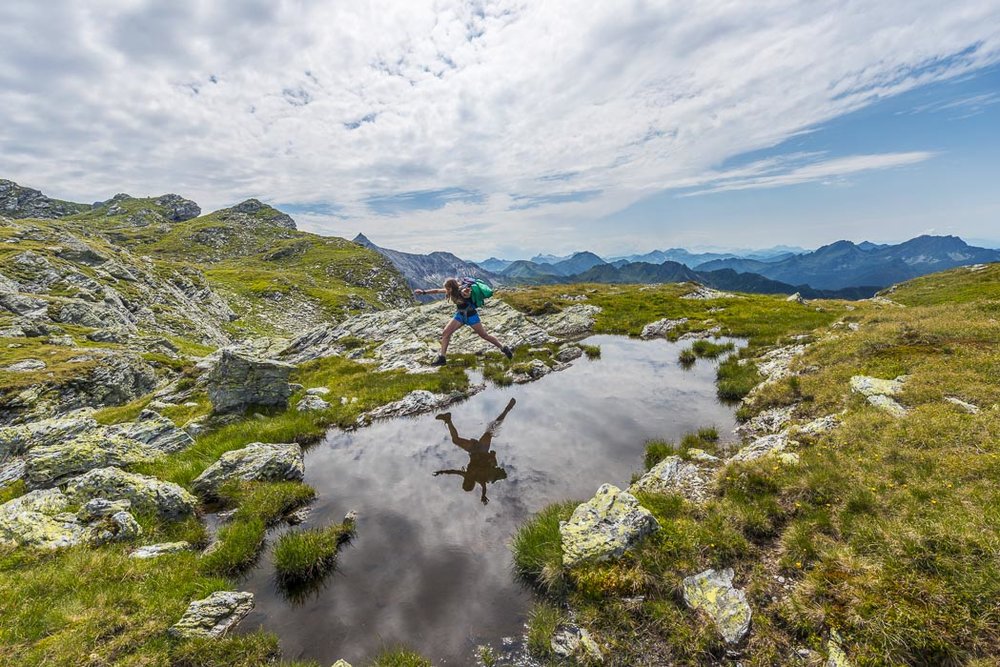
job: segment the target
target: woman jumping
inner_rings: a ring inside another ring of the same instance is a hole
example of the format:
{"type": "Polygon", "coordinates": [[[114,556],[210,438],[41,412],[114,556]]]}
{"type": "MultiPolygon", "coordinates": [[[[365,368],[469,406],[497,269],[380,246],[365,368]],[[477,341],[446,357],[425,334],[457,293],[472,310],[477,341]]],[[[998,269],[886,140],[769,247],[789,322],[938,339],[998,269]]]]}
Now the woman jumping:
{"type": "Polygon", "coordinates": [[[413,292],[418,295],[431,294],[445,294],[456,305],[457,311],[454,316],[445,327],[442,335],[439,355],[430,365],[435,366],[443,366],[446,362],[446,354],[452,334],[464,325],[468,325],[481,337],[499,349],[509,360],[513,355],[512,350],[487,332],[480,319],[476,306],[471,297],[471,285],[462,286],[456,278],[450,278],[445,281],[443,288],[431,289],[417,289],[413,292]]]}

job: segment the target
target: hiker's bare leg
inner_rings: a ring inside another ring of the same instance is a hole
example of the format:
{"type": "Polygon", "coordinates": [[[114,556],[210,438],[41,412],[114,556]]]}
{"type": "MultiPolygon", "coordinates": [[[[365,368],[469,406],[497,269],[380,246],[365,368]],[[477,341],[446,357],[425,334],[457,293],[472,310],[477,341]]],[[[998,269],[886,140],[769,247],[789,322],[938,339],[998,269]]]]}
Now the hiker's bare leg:
{"type": "Polygon", "coordinates": [[[450,342],[451,337],[456,330],[463,326],[458,320],[452,319],[446,326],[443,331],[441,341],[440,353],[443,357],[446,353],[450,342]]]}
{"type": "Polygon", "coordinates": [[[492,438],[502,423],[504,419],[516,403],[516,399],[512,398],[498,417],[490,423],[480,440],[480,442],[490,443],[492,438]]]}
{"type": "Polygon", "coordinates": [[[459,434],[450,417],[450,413],[446,413],[439,417],[446,425],[449,431],[453,443],[468,452],[472,451],[473,447],[479,444],[478,441],[462,438],[459,434]]]}
{"type": "Polygon", "coordinates": [[[496,338],[488,333],[482,323],[472,325],[473,330],[482,338],[488,341],[499,349],[503,349],[503,344],[496,338]]]}

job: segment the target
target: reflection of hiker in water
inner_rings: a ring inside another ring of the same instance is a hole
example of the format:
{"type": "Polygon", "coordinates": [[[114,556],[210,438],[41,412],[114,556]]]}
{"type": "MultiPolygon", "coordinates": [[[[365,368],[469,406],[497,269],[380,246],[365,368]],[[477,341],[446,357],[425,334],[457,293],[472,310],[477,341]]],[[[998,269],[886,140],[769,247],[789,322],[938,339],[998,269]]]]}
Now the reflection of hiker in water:
{"type": "Polygon", "coordinates": [[[453,443],[467,452],[470,457],[468,466],[460,470],[440,470],[435,472],[434,476],[445,474],[461,475],[463,479],[463,490],[472,491],[477,483],[482,487],[481,501],[485,506],[489,501],[486,494],[486,484],[506,479],[507,475],[503,468],[498,465],[495,451],[491,451],[491,441],[503,420],[517,402],[512,398],[501,413],[488,427],[479,439],[461,438],[452,421],[450,412],[439,414],[436,418],[445,422],[449,430],[453,443]]]}

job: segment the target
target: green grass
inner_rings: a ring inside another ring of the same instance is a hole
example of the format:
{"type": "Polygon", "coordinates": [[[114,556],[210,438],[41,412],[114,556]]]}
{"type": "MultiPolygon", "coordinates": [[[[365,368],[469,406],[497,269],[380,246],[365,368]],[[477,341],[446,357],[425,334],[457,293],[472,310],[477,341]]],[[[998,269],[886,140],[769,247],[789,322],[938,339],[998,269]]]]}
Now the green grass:
{"type": "Polygon", "coordinates": [[[518,529],[512,540],[512,547],[515,569],[524,580],[548,592],[558,592],[564,584],[562,565],[562,549],[558,522],[568,520],[578,503],[574,502],[564,502],[547,507],[518,529]]]}
{"type": "Polygon", "coordinates": [[[733,350],[735,346],[733,342],[720,343],[716,343],[703,339],[699,339],[694,342],[691,347],[692,352],[699,358],[716,358],[726,352],[733,350]]]}
{"type": "Polygon", "coordinates": [[[384,651],[377,655],[371,663],[369,663],[369,667],[432,667],[432,663],[415,652],[404,648],[397,648],[384,651]]]}
{"type": "Polygon", "coordinates": [[[582,344],[577,344],[584,352],[587,358],[592,360],[600,358],[601,354],[601,350],[598,345],[582,344]]]}
{"type": "Polygon", "coordinates": [[[549,659],[554,657],[551,645],[551,639],[559,625],[567,620],[565,614],[560,608],[549,602],[541,601],[535,604],[530,613],[527,625],[526,640],[528,650],[533,655],[541,659],[549,659]]]}
{"type": "Polygon", "coordinates": [[[763,379],[753,362],[748,357],[742,356],[732,356],[721,362],[717,370],[717,394],[720,399],[727,401],[733,401],[742,399],[763,379]]]}
{"type": "Polygon", "coordinates": [[[274,563],[279,581],[287,585],[310,581],[324,574],[334,567],[339,548],[353,536],[355,528],[354,520],[329,526],[286,533],[280,538],[275,546],[273,554],[274,563]]]}

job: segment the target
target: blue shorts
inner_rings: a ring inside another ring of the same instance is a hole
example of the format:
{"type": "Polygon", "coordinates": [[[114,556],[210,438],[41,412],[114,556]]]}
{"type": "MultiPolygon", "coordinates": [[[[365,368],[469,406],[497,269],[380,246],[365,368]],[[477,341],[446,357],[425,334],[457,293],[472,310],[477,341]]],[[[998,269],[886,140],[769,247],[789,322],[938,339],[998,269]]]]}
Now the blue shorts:
{"type": "Polygon", "coordinates": [[[467,315],[457,311],[453,318],[462,324],[472,326],[479,324],[481,320],[477,312],[473,312],[467,315]]]}

